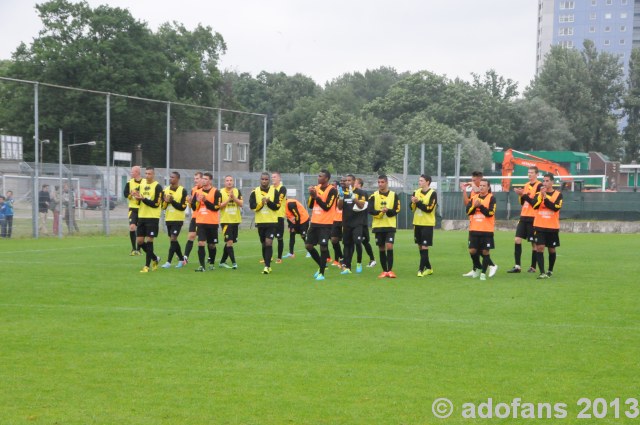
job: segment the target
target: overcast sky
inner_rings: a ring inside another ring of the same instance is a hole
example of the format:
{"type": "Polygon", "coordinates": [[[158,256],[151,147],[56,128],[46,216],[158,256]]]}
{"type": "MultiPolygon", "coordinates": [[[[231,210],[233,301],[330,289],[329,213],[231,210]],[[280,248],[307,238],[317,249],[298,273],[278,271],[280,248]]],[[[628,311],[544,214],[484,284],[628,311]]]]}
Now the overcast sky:
{"type": "MultiPolygon", "coordinates": [[[[537,0],[315,0],[237,0],[233,1],[205,0],[87,0],[92,7],[102,4],[129,9],[134,18],[145,21],[153,31],[162,23],[176,20],[192,30],[199,22],[220,33],[226,41],[227,51],[220,63],[221,68],[255,74],[263,70],[288,74],[303,73],[322,85],[343,74],[386,66],[394,67],[398,72],[427,70],[453,78],[458,77],[469,81],[471,72],[482,74],[493,67],[500,75],[517,81],[521,92],[535,74],[537,0]]],[[[31,0],[0,0],[0,59],[8,59],[21,41],[30,44],[42,26],[31,0]]]]}

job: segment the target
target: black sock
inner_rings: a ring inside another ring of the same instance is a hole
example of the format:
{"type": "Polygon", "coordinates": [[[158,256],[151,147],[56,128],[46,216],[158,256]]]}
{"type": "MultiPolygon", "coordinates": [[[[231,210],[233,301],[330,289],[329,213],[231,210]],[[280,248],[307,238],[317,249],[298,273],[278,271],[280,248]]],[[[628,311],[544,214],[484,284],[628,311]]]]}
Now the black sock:
{"type": "Polygon", "coordinates": [[[198,245],[198,255],[200,266],[203,267],[205,266],[205,247],[203,246],[198,245]]]}
{"type": "Polygon", "coordinates": [[[190,240],[188,240],[186,244],[184,255],[184,256],[188,257],[193,247],[194,241],[190,240]]]}
{"type": "Polygon", "coordinates": [[[422,266],[421,270],[430,269],[431,269],[431,266],[429,256],[429,250],[427,249],[425,250],[420,250],[421,260],[421,266],[422,266]]]}
{"type": "Polygon", "coordinates": [[[178,257],[178,261],[182,261],[183,260],[183,256],[180,244],[176,239],[175,243],[175,247],[174,251],[177,255],[178,257]]]}
{"type": "Polygon", "coordinates": [[[541,273],[545,273],[545,267],[544,256],[544,252],[537,252],[536,254],[538,266],[540,270],[541,273]]]}
{"type": "Polygon", "coordinates": [[[337,261],[338,261],[343,258],[343,253],[341,247],[340,242],[332,242],[332,244],[334,251],[334,256],[335,254],[334,260],[337,261]]]}
{"type": "Polygon", "coordinates": [[[279,259],[283,259],[282,258],[284,247],[284,243],[283,238],[279,238],[281,239],[277,239],[277,248],[278,254],[277,258],[279,259]]]}
{"type": "Polygon", "coordinates": [[[480,254],[478,253],[471,255],[474,270],[481,269],[482,267],[480,260],[480,254]]]}
{"type": "Polygon", "coordinates": [[[167,258],[167,262],[171,263],[175,250],[175,241],[170,241],[170,245],[168,254],[167,258]]]}
{"type": "Polygon", "coordinates": [[[485,274],[487,270],[488,266],[492,265],[492,262],[490,258],[490,255],[484,255],[483,253],[482,258],[483,258],[482,265],[482,273],[485,274]]]}
{"type": "Polygon", "coordinates": [[[159,259],[155,253],[154,252],[154,242],[150,241],[151,242],[147,242],[147,250],[150,252],[151,258],[153,261],[157,261],[159,259]]]}
{"type": "Polygon", "coordinates": [[[364,246],[368,256],[369,256],[370,260],[370,262],[375,261],[375,259],[372,247],[370,243],[368,242],[362,244],[364,246]]]}
{"type": "Polygon", "coordinates": [[[136,250],[137,249],[136,244],[136,231],[130,231],[129,233],[132,249],[132,250],[136,250]]]}
{"type": "Polygon", "coordinates": [[[535,269],[536,267],[537,257],[537,253],[534,249],[532,252],[531,264],[531,268],[535,269]]]}
{"type": "Polygon", "coordinates": [[[390,249],[386,251],[387,261],[387,271],[392,271],[393,266],[394,254],[393,249],[390,249]]]}
{"type": "Polygon", "coordinates": [[[314,247],[310,249],[308,249],[308,251],[310,254],[313,260],[317,263],[320,268],[321,266],[321,258],[319,254],[314,247]]]}
{"type": "Polygon", "coordinates": [[[381,251],[379,252],[380,258],[380,262],[383,272],[386,272],[387,270],[387,258],[386,251],[381,251]]]}
{"type": "Polygon", "coordinates": [[[209,258],[210,264],[215,264],[215,260],[217,252],[217,250],[216,245],[211,244],[209,245],[208,246],[209,258]]]}
{"type": "Polygon", "coordinates": [[[147,244],[144,242],[140,244],[138,244],[139,250],[143,252],[145,255],[145,266],[149,267],[151,262],[151,258],[147,249],[147,244]]]}
{"type": "Polygon", "coordinates": [[[291,233],[290,235],[289,244],[289,252],[290,254],[294,254],[295,242],[295,233],[291,233]]]}
{"type": "Polygon", "coordinates": [[[236,262],[234,250],[233,246],[229,246],[227,249],[228,253],[228,255],[232,263],[232,264],[236,264],[236,262]]]}
{"type": "Polygon", "coordinates": [[[320,274],[324,274],[326,267],[327,261],[329,257],[329,251],[328,247],[324,246],[326,247],[321,247],[320,256],[320,274]]]}
{"type": "Polygon", "coordinates": [[[515,246],[515,265],[520,266],[521,264],[522,245],[516,243],[515,246]]]}
{"type": "Polygon", "coordinates": [[[227,258],[228,258],[228,254],[229,246],[225,245],[223,248],[223,254],[220,261],[221,264],[226,262],[227,258]]]}
{"type": "Polygon", "coordinates": [[[273,246],[265,246],[264,253],[265,251],[264,262],[265,260],[265,265],[266,267],[270,267],[271,259],[273,255],[273,246]]]}
{"type": "Polygon", "coordinates": [[[556,259],[556,254],[555,252],[551,253],[550,251],[549,256],[549,266],[548,271],[551,272],[553,271],[556,259]]]}

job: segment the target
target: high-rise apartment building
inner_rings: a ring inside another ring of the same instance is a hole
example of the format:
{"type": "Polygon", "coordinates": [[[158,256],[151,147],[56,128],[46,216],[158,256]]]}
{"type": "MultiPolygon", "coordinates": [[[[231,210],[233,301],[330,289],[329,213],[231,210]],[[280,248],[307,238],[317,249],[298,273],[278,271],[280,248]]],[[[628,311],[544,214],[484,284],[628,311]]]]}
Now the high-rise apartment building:
{"type": "Polygon", "coordinates": [[[542,68],[545,57],[553,45],[560,45],[564,47],[581,49],[584,40],[589,39],[593,41],[597,50],[619,55],[624,65],[624,71],[626,76],[628,67],[628,62],[632,47],[640,47],[640,0],[538,0],[538,23],[536,68],[537,74],[542,68]]]}

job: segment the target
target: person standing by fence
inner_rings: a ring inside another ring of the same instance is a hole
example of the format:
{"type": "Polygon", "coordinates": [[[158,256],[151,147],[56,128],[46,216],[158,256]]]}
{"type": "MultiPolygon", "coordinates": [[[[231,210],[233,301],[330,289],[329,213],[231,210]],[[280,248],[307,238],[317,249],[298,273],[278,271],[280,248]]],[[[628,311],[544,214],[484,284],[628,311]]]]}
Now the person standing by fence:
{"type": "Polygon", "coordinates": [[[49,192],[49,185],[43,184],[38,196],[39,198],[39,217],[40,221],[39,226],[39,230],[42,235],[49,235],[49,232],[47,230],[47,224],[48,212],[50,207],[51,199],[49,192]]]}
{"type": "Polygon", "coordinates": [[[13,193],[10,189],[6,194],[4,205],[5,205],[5,220],[3,225],[1,231],[2,238],[11,238],[12,232],[13,221],[14,211],[13,212],[14,204],[13,193]]]}
{"type": "Polygon", "coordinates": [[[388,178],[385,174],[378,177],[378,190],[371,195],[368,201],[368,213],[373,216],[372,225],[372,230],[376,239],[376,244],[379,248],[380,264],[382,268],[382,272],[377,278],[397,278],[396,274],[393,272],[394,256],[394,245],[397,226],[397,216],[400,211],[400,202],[398,197],[395,193],[389,189],[388,178]]]}
{"type": "Polygon", "coordinates": [[[553,189],[554,175],[550,173],[544,175],[543,182],[533,207],[538,211],[533,223],[534,231],[534,240],[536,245],[537,255],[537,261],[540,272],[538,279],[546,279],[552,276],[556,258],[556,248],[560,246],[559,232],[560,226],[560,211],[563,201],[561,192],[553,189]],[[549,265],[548,272],[545,272],[544,250],[546,246],[549,253],[549,265]]]}
{"type": "Polygon", "coordinates": [[[433,245],[433,237],[436,220],[435,216],[437,203],[437,194],[434,190],[430,188],[431,180],[431,176],[427,176],[423,174],[419,178],[419,187],[411,197],[411,208],[414,213],[413,221],[414,229],[414,241],[418,246],[420,257],[419,268],[417,274],[418,277],[428,276],[434,273],[429,258],[429,247],[433,245]]]}

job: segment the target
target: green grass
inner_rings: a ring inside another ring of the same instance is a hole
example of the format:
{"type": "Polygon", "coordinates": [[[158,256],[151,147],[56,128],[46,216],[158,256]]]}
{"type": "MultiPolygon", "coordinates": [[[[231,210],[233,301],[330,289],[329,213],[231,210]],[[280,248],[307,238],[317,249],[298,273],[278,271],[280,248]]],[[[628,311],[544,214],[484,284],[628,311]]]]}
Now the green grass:
{"type": "MultiPolygon", "coordinates": [[[[262,275],[256,231],[243,231],[236,249],[240,269],[193,273],[195,265],[140,275],[143,257],[129,257],[127,236],[0,240],[2,275],[0,290],[0,424],[376,424],[487,423],[460,418],[462,403],[509,402],[517,396],[525,402],[568,403],[567,418],[547,423],[638,423],[627,418],[578,421],[576,401],[581,397],[615,399],[640,398],[640,316],[637,254],[640,249],[638,235],[562,234],[555,274],[551,280],[538,282],[532,274],[511,275],[504,272],[513,265],[513,233],[498,233],[493,258],[500,267],[496,277],[483,283],[460,276],[470,269],[465,232],[438,232],[430,255],[436,274],[422,279],[415,277],[418,255],[410,231],[400,231],[395,251],[397,279],[376,279],[380,267],[344,277],[333,267],[324,283],[315,283],[311,277],[315,269],[297,241],[297,258],[275,266],[272,275],[262,275]],[[434,419],[430,406],[437,397],[448,397],[457,406],[452,418],[434,419]]],[[[156,251],[165,259],[168,243],[164,234],[156,244],[156,251]]]]}

